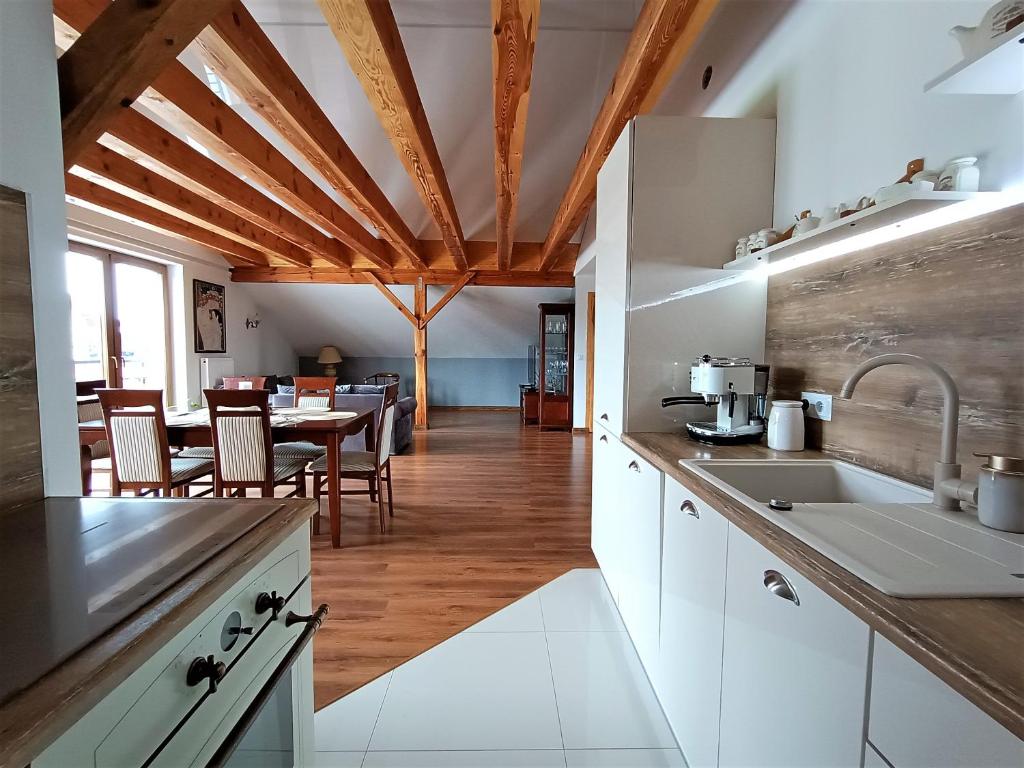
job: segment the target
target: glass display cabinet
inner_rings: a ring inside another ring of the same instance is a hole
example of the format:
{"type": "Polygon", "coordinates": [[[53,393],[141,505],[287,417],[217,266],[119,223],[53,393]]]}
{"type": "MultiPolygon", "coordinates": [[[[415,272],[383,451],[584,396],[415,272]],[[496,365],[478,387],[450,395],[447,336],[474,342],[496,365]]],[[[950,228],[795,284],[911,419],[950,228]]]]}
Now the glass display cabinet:
{"type": "Polygon", "coordinates": [[[543,303],[539,305],[540,312],[539,339],[536,351],[537,422],[541,428],[571,429],[572,421],[573,359],[574,303],[543,303]]]}

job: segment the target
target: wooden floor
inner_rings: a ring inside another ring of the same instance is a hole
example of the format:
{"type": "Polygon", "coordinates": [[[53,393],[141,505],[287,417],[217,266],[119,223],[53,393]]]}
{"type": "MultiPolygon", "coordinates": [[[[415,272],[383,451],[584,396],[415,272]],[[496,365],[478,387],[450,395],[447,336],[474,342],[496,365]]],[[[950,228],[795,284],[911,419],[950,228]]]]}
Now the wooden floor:
{"type": "Polygon", "coordinates": [[[330,617],[314,639],[316,707],[322,707],[451,636],[572,568],[596,566],[590,548],[590,437],[558,432],[543,432],[519,424],[517,414],[504,412],[432,411],[432,429],[415,433],[413,453],[394,458],[395,513],[387,534],[379,534],[376,506],[363,497],[344,497],[341,550],[331,550],[326,522],[313,545],[313,600],[330,604],[330,617]]]}

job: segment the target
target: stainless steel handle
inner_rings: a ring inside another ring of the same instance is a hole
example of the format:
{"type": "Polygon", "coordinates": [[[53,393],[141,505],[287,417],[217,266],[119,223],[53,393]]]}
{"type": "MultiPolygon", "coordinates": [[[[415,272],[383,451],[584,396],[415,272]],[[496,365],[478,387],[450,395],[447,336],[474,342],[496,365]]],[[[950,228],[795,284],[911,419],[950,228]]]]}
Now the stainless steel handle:
{"type": "Polygon", "coordinates": [[[608,441],[608,437],[605,435],[601,435],[599,438],[600,441],[603,442],[607,443],[608,441]]]}
{"type": "Polygon", "coordinates": [[[640,469],[639,464],[635,461],[631,461],[628,466],[628,468],[633,470],[634,471],[639,473],[640,469]]]}
{"type": "Polygon", "coordinates": [[[695,518],[700,519],[700,514],[693,502],[687,499],[682,502],[680,510],[695,518]]]}
{"type": "Polygon", "coordinates": [[[799,606],[800,602],[797,593],[789,581],[779,572],[772,570],[766,570],[764,573],[764,578],[763,582],[766,589],[773,594],[783,598],[799,606]]]}
{"type": "Polygon", "coordinates": [[[603,413],[599,418],[602,420],[607,421],[609,420],[609,417],[607,413],[603,413]]]}

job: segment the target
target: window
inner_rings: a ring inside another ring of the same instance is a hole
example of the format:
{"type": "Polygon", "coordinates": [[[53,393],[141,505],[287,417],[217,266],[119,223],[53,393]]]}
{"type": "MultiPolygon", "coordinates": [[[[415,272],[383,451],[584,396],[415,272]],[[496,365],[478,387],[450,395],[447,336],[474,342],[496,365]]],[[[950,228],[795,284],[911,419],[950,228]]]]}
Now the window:
{"type": "Polygon", "coordinates": [[[164,390],[167,401],[171,401],[168,287],[167,268],[161,264],[121,254],[109,253],[84,247],[66,253],[68,289],[71,298],[73,355],[76,381],[105,380],[109,386],[164,390]]]}

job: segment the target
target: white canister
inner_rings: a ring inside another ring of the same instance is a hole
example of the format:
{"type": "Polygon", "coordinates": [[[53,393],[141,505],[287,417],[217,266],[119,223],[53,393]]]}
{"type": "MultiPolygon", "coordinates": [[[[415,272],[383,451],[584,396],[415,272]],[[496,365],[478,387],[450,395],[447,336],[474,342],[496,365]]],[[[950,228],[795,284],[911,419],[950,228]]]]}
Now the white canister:
{"type": "Polygon", "coordinates": [[[768,421],[768,447],[775,450],[790,451],[804,451],[805,429],[802,401],[777,400],[773,401],[768,421]]]}
{"type": "Polygon", "coordinates": [[[978,520],[989,528],[1015,533],[1024,533],[1024,459],[997,455],[988,455],[989,462],[980,468],[978,479],[978,520]]]}

